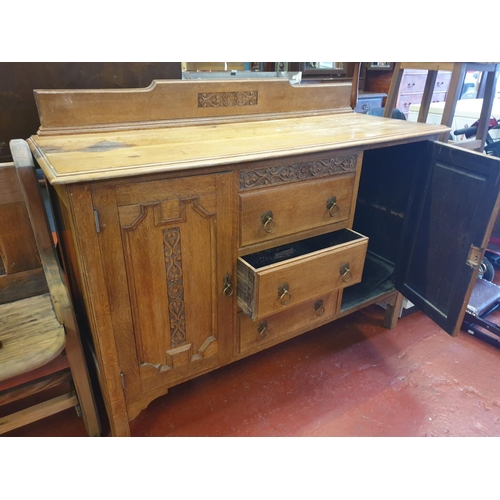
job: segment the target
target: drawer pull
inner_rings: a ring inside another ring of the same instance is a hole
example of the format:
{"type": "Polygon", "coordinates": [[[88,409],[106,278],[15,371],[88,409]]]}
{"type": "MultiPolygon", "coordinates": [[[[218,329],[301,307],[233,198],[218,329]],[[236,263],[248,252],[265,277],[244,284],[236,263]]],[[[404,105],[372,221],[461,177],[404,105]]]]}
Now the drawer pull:
{"type": "Polygon", "coordinates": [[[289,284],[287,283],[282,283],[278,288],[278,294],[280,302],[283,305],[287,305],[290,301],[292,297],[290,292],[289,291],[289,284]]]}
{"type": "Polygon", "coordinates": [[[331,217],[335,217],[338,213],[339,212],[339,208],[336,202],[336,198],[337,197],[333,196],[327,200],[326,206],[328,210],[331,217]]]}
{"type": "Polygon", "coordinates": [[[264,230],[268,233],[270,233],[274,232],[276,225],[274,220],[272,211],[267,211],[263,213],[261,217],[261,221],[264,226],[264,230]]]}
{"type": "Polygon", "coordinates": [[[325,310],[322,299],[321,299],[317,301],[316,302],[314,305],[315,312],[318,317],[322,316],[324,314],[325,310]]]}
{"type": "Polygon", "coordinates": [[[223,294],[228,297],[232,296],[233,294],[233,288],[231,280],[231,275],[227,274],[226,274],[224,278],[223,290],[223,294]]]}
{"type": "Polygon", "coordinates": [[[266,320],[260,322],[257,328],[258,333],[261,338],[267,338],[270,334],[269,330],[268,329],[268,324],[266,320]]]}
{"type": "Polygon", "coordinates": [[[348,263],[344,264],[340,267],[340,274],[342,277],[342,281],[346,283],[349,282],[352,276],[352,274],[350,270],[349,265],[348,263]]]}

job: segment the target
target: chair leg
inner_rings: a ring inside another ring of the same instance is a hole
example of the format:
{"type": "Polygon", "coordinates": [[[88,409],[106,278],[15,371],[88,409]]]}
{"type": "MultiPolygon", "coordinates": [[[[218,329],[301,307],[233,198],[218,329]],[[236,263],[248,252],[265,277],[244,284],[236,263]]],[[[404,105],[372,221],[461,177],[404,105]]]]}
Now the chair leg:
{"type": "Polygon", "coordinates": [[[74,321],[67,321],[65,326],[66,328],[66,353],[69,363],[76,392],[78,396],[80,406],[83,416],[84,423],[89,436],[100,436],[101,432],[99,420],[97,413],[95,401],[91,385],[88,371],[83,352],[82,344],[77,332],[76,328],[73,327],[74,321]]]}

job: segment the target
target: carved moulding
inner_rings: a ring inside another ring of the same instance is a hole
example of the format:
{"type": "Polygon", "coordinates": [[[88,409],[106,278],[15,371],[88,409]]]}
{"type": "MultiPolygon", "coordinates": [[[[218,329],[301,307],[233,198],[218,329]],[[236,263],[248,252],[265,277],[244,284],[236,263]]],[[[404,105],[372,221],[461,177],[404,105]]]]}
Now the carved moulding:
{"type": "Polygon", "coordinates": [[[202,93],[198,94],[198,108],[219,107],[248,106],[258,105],[258,91],[242,91],[240,92],[222,92],[202,93]]]}
{"type": "Polygon", "coordinates": [[[167,291],[168,295],[170,327],[172,347],[176,347],[186,341],[186,324],[184,298],[184,292],[181,245],[180,227],[164,229],[163,234],[164,252],[167,277],[167,291]]]}
{"type": "Polygon", "coordinates": [[[261,168],[240,172],[240,190],[249,190],[268,185],[273,185],[323,177],[348,172],[353,172],[356,170],[357,154],[350,154],[348,155],[338,155],[333,157],[295,163],[261,168]]]}

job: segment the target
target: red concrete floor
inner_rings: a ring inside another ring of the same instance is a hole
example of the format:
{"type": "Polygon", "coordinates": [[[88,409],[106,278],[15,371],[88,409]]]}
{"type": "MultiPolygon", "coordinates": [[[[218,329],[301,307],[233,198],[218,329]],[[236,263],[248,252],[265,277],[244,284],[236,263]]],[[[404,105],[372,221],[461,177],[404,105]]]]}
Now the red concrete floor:
{"type": "MultiPolygon", "coordinates": [[[[383,311],[375,305],[362,311],[171,389],[167,395],[156,400],[131,423],[131,436],[500,436],[500,350],[462,332],[455,338],[450,337],[419,311],[400,320],[395,330],[387,330],[382,325],[383,311]]],[[[85,432],[81,421],[72,409],[12,432],[9,436],[84,436],[85,432]]]]}

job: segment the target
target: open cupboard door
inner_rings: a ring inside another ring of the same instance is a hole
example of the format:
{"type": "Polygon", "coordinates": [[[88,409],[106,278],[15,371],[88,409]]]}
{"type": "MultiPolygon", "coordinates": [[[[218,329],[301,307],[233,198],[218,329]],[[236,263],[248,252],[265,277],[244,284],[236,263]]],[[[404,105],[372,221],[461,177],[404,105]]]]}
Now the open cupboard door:
{"type": "Polygon", "coordinates": [[[398,259],[395,276],[396,289],[400,292],[449,334],[455,335],[459,332],[464,314],[491,231],[499,209],[500,173],[500,159],[442,143],[429,142],[418,167],[428,171],[423,175],[416,175],[419,179],[410,198],[401,252],[398,259]]]}

